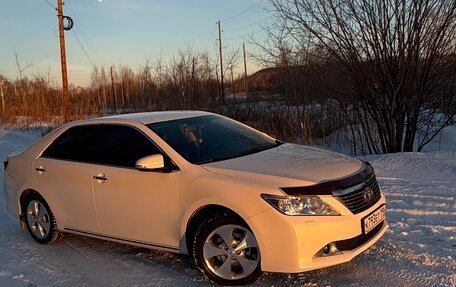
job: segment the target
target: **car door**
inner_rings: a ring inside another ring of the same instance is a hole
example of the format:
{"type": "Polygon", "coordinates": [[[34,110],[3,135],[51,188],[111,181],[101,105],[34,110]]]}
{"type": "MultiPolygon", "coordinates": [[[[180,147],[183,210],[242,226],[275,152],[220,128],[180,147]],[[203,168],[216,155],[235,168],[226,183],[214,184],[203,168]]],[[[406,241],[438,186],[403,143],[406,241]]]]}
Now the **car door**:
{"type": "Polygon", "coordinates": [[[92,172],[94,193],[100,224],[100,232],[104,235],[116,238],[172,248],[178,248],[180,239],[178,230],[179,210],[178,206],[179,192],[180,171],[176,168],[154,172],[146,172],[135,169],[135,164],[138,159],[154,154],[164,154],[168,166],[173,165],[163,152],[144,134],[134,127],[122,125],[104,125],[102,133],[103,137],[100,165],[95,166],[92,172]]]}
{"type": "Polygon", "coordinates": [[[96,154],[98,138],[97,126],[89,126],[78,126],[70,128],[57,137],[43,153],[34,162],[34,166],[35,178],[38,185],[39,191],[52,206],[58,220],[62,222],[65,228],[82,231],[99,232],[99,224],[96,211],[92,187],[92,170],[93,166],[90,162],[96,154]]]}

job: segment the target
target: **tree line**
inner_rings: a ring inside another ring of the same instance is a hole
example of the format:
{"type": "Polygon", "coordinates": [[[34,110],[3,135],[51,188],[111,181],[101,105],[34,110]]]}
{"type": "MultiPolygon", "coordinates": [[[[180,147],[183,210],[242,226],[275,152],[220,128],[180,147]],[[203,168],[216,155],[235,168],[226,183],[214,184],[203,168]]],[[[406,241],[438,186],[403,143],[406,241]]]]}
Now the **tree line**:
{"type": "MultiPolygon", "coordinates": [[[[133,70],[128,67],[116,67],[112,70],[100,67],[93,67],[90,84],[84,87],[70,86],[71,114],[73,119],[117,113],[183,109],[196,109],[216,112],[233,117],[284,140],[303,143],[329,145],[335,141],[348,145],[353,154],[380,153],[421,150],[447,126],[454,124],[456,111],[456,2],[451,0],[270,0],[271,8],[270,12],[274,19],[264,31],[263,37],[250,40],[256,51],[252,58],[265,68],[247,77],[247,88],[242,75],[234,76],[232,72],[240,62],[239,50],[234,49],[225,54],[223,70],[228,77],[225,93],[221,92],[219,67],[216,55],[189,47],[181,50],[169,60],[158,58],[145,62],[139,70],[133,70]]],[[[23,68],[18,64],[20,78],[12,80],[0,76],[2,108],[0,116],[4,123],[43,121],[59,121],[62,101],[60,89],[45,75],[22,77],[23,68]]]]}

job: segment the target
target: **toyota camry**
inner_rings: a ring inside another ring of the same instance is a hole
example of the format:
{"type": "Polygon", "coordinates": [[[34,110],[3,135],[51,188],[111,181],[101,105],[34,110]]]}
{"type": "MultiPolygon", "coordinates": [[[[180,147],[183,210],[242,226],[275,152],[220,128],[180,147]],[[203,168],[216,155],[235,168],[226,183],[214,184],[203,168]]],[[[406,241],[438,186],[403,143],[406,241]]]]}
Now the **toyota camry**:
{"type": "Polygon", "coordinates": [[[198,268],[211,280],[221,285],[237,285],[252,283],[264,272],[297,273],[347,262],[377,242],[387,229],[385,197],[378,184],[373,169],[369,163],[321,148],[285,143],[229,118],[212,113],[195,111],[130,114],[77,121],[65,125],[47,135],[25,151],[8,157],[5,161],[4,186],[7,208],[38,243],[48,244],[58,240],[63,233],[72,233],[127,244],[191,255],[198,268]]]}

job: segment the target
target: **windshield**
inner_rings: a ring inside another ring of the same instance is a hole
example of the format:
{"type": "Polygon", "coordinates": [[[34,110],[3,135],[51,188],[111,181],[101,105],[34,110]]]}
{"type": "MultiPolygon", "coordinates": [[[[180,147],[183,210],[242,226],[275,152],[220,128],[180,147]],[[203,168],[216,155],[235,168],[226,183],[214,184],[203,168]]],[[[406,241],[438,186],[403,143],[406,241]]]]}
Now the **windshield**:
{"type": "Polygon", "coordinates": [[[233,120],[223,117],[215,115],[202,116],[182,119],[162,122],[148,124],[147,126],[165,141],[183,157],[193,164],[200,164],[228,159],[255,153],[278,146],[281,143],[264,135],[233,120]]]}

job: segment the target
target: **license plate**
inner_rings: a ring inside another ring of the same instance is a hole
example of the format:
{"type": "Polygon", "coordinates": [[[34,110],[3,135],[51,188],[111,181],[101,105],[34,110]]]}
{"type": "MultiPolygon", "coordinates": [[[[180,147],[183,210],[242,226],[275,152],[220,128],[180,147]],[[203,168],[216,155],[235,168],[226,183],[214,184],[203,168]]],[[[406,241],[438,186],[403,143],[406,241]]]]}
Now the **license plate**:
{"type": "Polygon", "coordinates": [[[386,216],[386,205],[383,205],[376,210],[366,217],[362,219],[362,224],[363,230],[365,234],[372,230],[373,228],[385,220],[386,216]]]}

